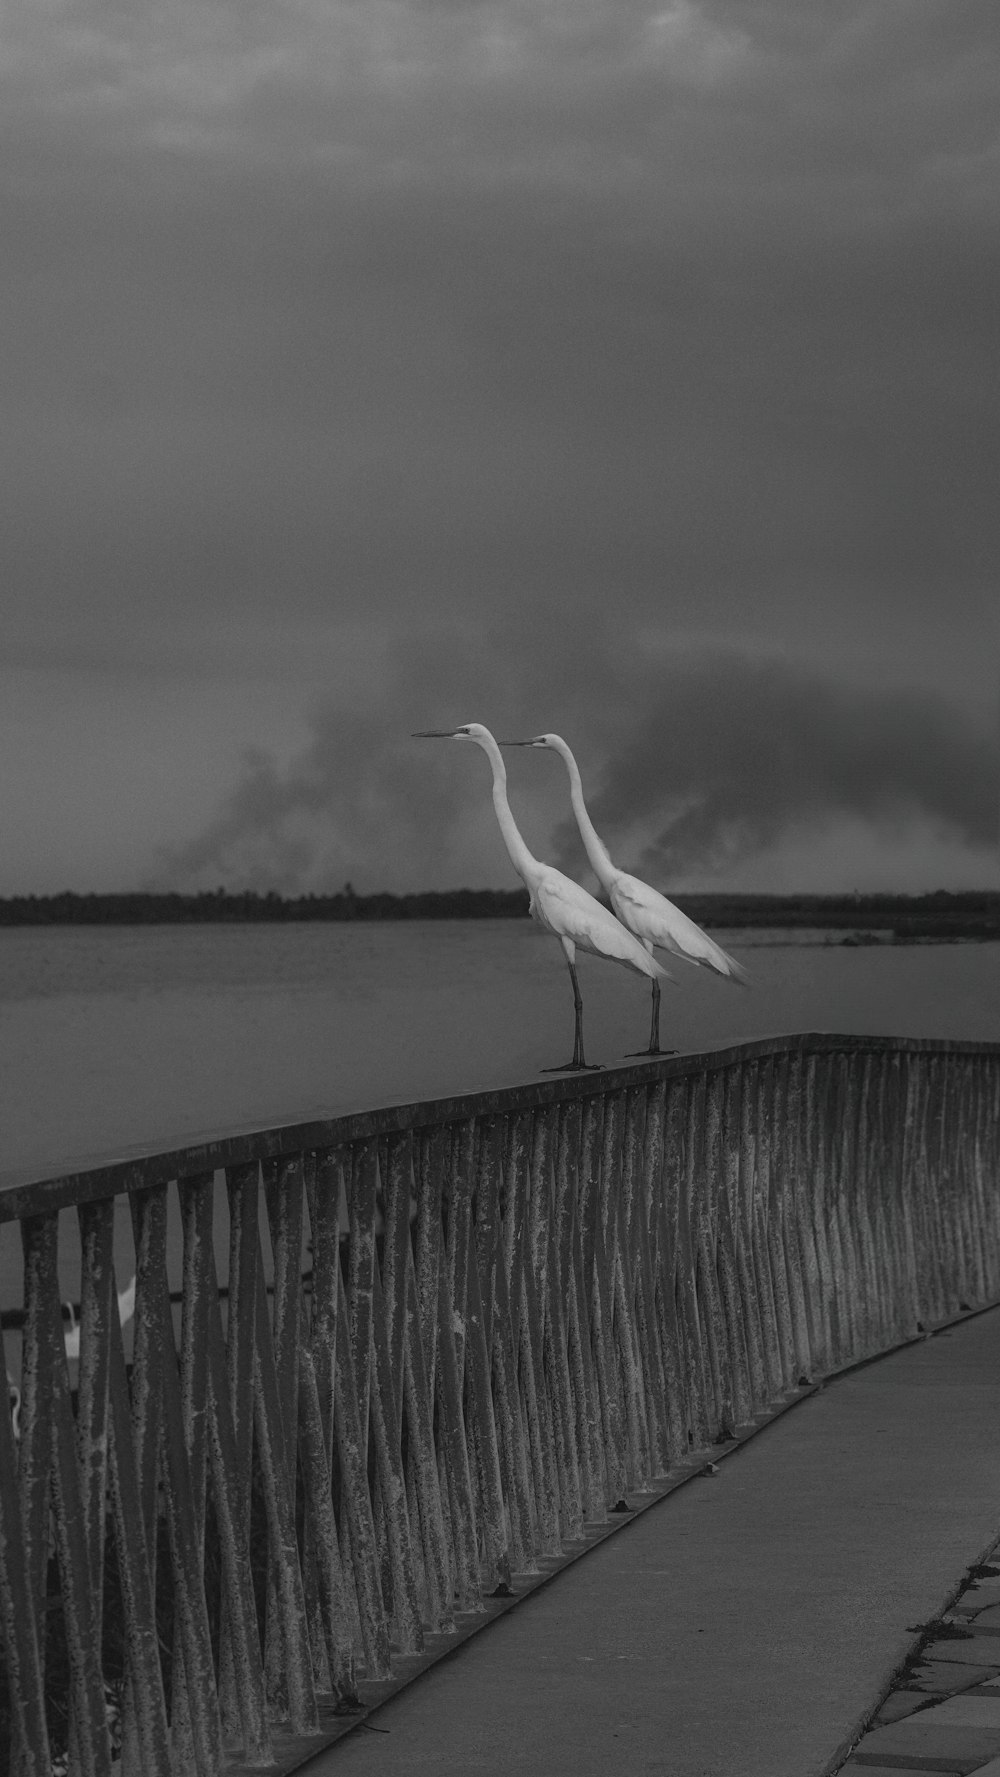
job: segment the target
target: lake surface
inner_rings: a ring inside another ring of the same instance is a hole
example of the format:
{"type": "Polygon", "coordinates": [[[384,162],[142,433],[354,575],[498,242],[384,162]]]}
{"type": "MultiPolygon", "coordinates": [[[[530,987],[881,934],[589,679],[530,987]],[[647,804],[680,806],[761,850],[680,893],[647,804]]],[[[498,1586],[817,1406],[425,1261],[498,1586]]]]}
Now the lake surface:
{"type": "MultiPolygon", "coordinates": [[[[527,921],[495,921],[108,928],[0,929],[0,1185],[244,1129],[525,1082],[572,1053],[573,1011],[569,979],[558,944],[527,921]]],[[[804,1030],[1000,1040],[1000,945],[845,946],[825,934],[719,933],[752,972],[752,988],[738,989],[704,971],[675,963],[676,984],[664,983],[661,1041],[682,1051],[699,1051],[750,1038],[804,1030]]],[[[649,995],[645,980],[586,956],[580,962],[588,1059],[612,1066],[648,1041],[649,995]]],[[[15,1309],[22,1299],[22,1253],[17,1225],[0,1227],[0,1309],[15,1309]]],[[[60,1217],[60,1289],[67,1301],[80,1301],[77,1217],[60,1217]]],[[[128,1205],[120,1200],[116,1215],[116,1264],[121,1287],[135,1268],[128,1205]]],[[[167,1257],[172,1288],[179,1288],[182,1245],[175,1194],[170,1194],[167,1257]]],[[[225,1193],[216,1192],[216,1248],[220,1279],[228,1271],[225,1193]]],[[[7,1330],[5,1360],[14,1375],[20,1360],[19,1334],[7,1330]]],[[[262,1225],[265,1266],[269,1268],[269,1241],[262,1225]]]]}
{"type": "MultiPolygon", "coordinates": [[[[211,1134],[522,1082],[571,1055],[573,1028],[572,993],[559,945],[528,921],[0,929],[0,1181],[49,1174],[135,1151],[180,1146],[211,1134]]],[[[805,1030],[1000,1040],[1000,944],[848,946],[794,934],[718,933],[750,969],[754,985],[746,991],[677,961],[676,984],[664,983],[661,1041],[685,1052],[749,1038],[805,1030]]],[[[581,958],[588,1059],[614,1065],[649,1040],[647,983],[599,959],[581,958]]]]}

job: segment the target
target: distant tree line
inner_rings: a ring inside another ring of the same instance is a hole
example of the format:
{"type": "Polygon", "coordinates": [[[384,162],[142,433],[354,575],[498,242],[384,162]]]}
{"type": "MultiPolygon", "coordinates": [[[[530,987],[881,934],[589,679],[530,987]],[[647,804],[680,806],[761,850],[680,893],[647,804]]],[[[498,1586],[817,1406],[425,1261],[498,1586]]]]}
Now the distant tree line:
{"type": "Polygon", "coordinates": [[[337,894],[284,897],[273,891],[231,893],[222,889],[191,894],[138,892],[132,893],[80,894],[66,892],[50,896],[18,896],[0,899],[0,925],[214,923],[499,918],[526,916],[529,898],[524,890],[460,890],[440,892],[356,894],[349,884],[337,894]]]}
{"type": "MultiPolygon", "coordinates": [[[[528,915],[528,898],[525,890],[458,890],[438,892],[357,894],[348,882],[340,893],[283,897],[273,891],[232,893],[221,889],[193,894],[171,893],[62,894],[0,898],[0,926],[335,921],[518,918],[528,915]]],[[[690,894],[679,897],[684,910],[704,927],[815,927],[891,933],[902,942],[923,938],[1000,939],[1000,893],[988,891],[937,892],[920,895],[840,895],[690,894]]]]}

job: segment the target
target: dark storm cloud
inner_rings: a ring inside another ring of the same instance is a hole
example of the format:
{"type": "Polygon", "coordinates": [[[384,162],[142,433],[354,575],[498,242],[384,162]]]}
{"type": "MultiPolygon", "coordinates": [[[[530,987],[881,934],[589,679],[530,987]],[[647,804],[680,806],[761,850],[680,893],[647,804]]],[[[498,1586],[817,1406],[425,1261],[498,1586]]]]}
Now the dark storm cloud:
{"type": "MultiPolygon", "coordinates": [[[[848,686],[797,662],[714,653],[666,661],[630,734],[614,748],[590,805],[595,824],[620,844],[642,835],[644,867],[670,876],[694,869],[717,871],[775,846],[794,829],[823,830],[846,818],[858,818],[878,829],[901,830],[916,823],[948,832],[972,848],[996,844],[1000,765],[995,737],[977,728],[959,707],[923,689],[848,686]]],[[[560,836],[563,856],[577,859],[575,827],[565,825],[560,836]]]]}
{"type": "MultiPolygon", "coordinates": [[[[494,630],[485,638],[456,631],[420,629],[385,651],[378,697],[354,699],[351,709],[325,701],[315,712],[308,741],[283,767],[260,752],[247,759],[241,781],[215,817],[191,842],[163,855],[156,882],[297,890],[339,888],[347,877],[360,889],[447,886],[457,838],[460,868],[503,881],[505,860],[489,806],[487,765],[478,753],[458,766],[455,747],[414,740],[412,731],[481,720],[501,734],[525,724],[533,700],[542,699],[554,656],[531,637],[494,630]],[[463,834],[488,832],[487,843],[462,846],[463,834]],[[513,676],[508,669],[512,656],[519,664],[513,676]]],[[[591,649],[570,646],[558,650],[573,689],[548,703],[571,726],[596,665],[591,649]]]]}
{"type": "MultiPolygon", "coordinates": [[[[376,711],[319,710],[309,743],[282,769],[263,756],[250,760],[240,785],[202,835],[163,861],[162,881],[297,889],[338,887],[347,876],[364,889],[454,883],[456,859],[479,880],[504,881],[505,865],[492,823],[485,767],[457,770],[447,747],[412,742],[411,728],[482,718],[501,736],[558,725],[581,753],[595,821],[621,857],[673,876],[691,870],[717,872],[774,846],[802,827],[817,833],[852,818],[884,831],[932,825],[974,849],[995,842],[999,779],[996,743],[946,700],[921,690],[881,690],[843,685],[809,664],[718,651],[665,658],[629,684],[602,649],[554,650],[542,659],[519,638],[510,640],[521,664],[513,690],[485,651],[440,638],[432,648],[414,640],[392,668],[389,723],[376,711]],[[556,660],[571,682],[548,682],[556,660]],[[461,683],[465,703],[456,710],[453,686],[461,683]]],[[[552,791],[551,809],[565,805],[561,774],[541,772],[535,754],[511,756],[519,813],[527,790],[552,791]]],[[[574,873],[585,867],[574,824],[564,821],[554,834],[555,853],[574,873]]]]}
{"type": "Polygon", "coordinates": [[[988,375],[998,254],[993,197],[996,15],[967,1],[909,6],[638,5],[286,7],[276,21],[265,8],[163,6],[155,31],[126,8],[91,9],[89,37],[26,24],[5,110],[0,375],[17,418],[6,443],[6,583],[31,614],[44,596],[91,611],[93,633],[117,636],[122,604],[176,613],[222,603],[394,610],[416,594],[429,611],[614,597],[639,620],[668,604],[671,622],[699,616],[725,634],[751,588],[766,630],[806,596],[820,600],[928,611],[946,594],[977,609],[997,540],[995,379],[988,375]]]}
{"type": "MultiPolygon", "coordinates": [[[[153,9],[83,0],[76,7],[11,7],[0,74],[0,462],[4,669],[200,678],[208,711],[212,678],[290,684],[288,738],[334,662],[347,627],[358,672],[290,767],[258,752],[231,804],[177,868],[294,882],[423,873],[465,826],[423,789],[451,768],[386,752],[388,732],[478,716],[585,733],[595,768],[614,759],[628,711],[652,721],[643,650],[696,639],[826,655],[830,677],[920,678],[984,701],[992,669],[982,635],[1000,534],[994,296],[998,281],[1000,13],[984,0],[702,0],[289,1],[165,0],[153,9]],[[412,699],[399,651],[418,627],[467,638],[447,675],[422,656],[428,699],[412,699]],[[397,819],[410,848],[377,852],[397,819]]],[[[238,742],[255,739],[250,690],[238,742]]]]}

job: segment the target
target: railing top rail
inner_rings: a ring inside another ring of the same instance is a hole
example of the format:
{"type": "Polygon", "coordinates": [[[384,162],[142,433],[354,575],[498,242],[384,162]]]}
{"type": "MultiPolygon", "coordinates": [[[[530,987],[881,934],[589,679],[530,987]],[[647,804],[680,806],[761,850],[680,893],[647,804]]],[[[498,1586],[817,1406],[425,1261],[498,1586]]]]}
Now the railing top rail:
{"type": "Polygon", "coordinates": [[[359,1140],[468,1119],[532,1109],[643,1084],[717,1070],[734,1064],[791,1053],[847,1053],[886,1052],[1000,1056],[1000,1042],[804,1032],[752,1040],[715,1050],[640,1061],[587,1074],[566,1074],[513,1086],[344,1114],[334,1117],[233,1133],[175,1150],[144,1152],[54,1176],[32,1176],[0,1187],[0,1223],[136,1191],[179,1178],[306,1151],[333,1148],[359,1140]]]}

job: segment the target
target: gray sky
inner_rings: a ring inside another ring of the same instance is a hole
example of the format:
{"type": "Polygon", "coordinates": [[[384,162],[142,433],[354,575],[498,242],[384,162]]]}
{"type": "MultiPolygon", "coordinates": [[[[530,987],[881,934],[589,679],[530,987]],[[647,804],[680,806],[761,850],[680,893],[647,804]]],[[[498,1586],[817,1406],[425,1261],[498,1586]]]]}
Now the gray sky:
{"type": "MultiPolygon", "coordinates": [[[[617,855],[678,886],[921,888],[996,883],[996,758],[1000,21],[994,0],[684,0],[660,8],[628,0],[155,0],[14,0],[0,57],[0,331],[2,892],[145,886],[408,887],[512,882],[491,814],[486,763],[468,749],[409,742],[409,730],[482,719],[502,734],[557,728],[577,747],[600,824],[617,855]]],[[[576,866],[559,761],[527,752],[511,759],[511,794],[532,845],[576,866]]]]}

